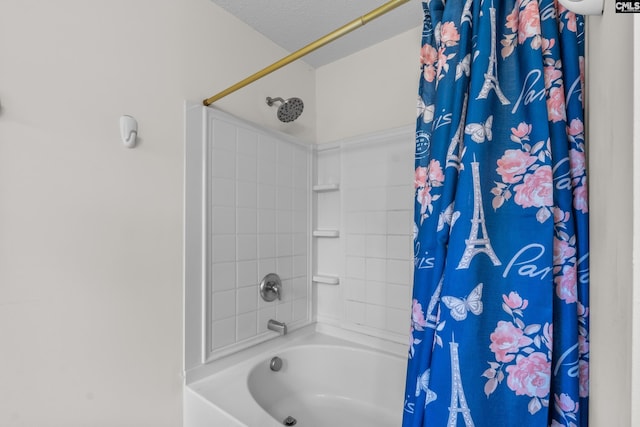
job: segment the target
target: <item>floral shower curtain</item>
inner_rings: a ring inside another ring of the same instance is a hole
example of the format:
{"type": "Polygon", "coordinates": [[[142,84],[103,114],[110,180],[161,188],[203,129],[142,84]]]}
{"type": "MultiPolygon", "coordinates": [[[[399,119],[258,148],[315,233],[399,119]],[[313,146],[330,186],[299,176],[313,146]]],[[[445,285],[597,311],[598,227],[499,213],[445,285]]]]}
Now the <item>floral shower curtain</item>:
{"type": "Polygon", "coordinates": [[[423,3],[425,16],[421,55],[422,68],[416,136],[415,181],[415,262],[411,337],[405,397],[403,426],[467,427],[526,426],[587,426],[589,340],[587,191],[583,118],[584,56],[584,21],[552,0],[433,0],[423,3]]]}

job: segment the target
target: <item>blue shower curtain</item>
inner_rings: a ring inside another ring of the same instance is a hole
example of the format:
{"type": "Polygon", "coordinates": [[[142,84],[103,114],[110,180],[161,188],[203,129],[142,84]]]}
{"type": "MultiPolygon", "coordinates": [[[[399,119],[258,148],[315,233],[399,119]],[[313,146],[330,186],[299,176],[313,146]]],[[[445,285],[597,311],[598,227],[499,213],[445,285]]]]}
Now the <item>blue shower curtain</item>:
{"type": "Polygon", "coordinates": [[[583,117],[584,59],[584,20],[550,0],[433,0],[422,3],[425,12],[416,134],[414,242],[415,264],[410,346],[405,397],[403,426],[468,427],[587,426],[588,400],[589,343],[587,189],[583,117]]]}

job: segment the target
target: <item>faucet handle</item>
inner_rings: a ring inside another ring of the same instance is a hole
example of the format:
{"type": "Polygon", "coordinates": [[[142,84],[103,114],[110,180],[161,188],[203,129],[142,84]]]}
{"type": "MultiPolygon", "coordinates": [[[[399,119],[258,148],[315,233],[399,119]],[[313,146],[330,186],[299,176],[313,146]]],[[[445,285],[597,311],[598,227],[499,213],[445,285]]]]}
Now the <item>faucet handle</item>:
{"type": "Polygon", "coordinates": [[[276,298],[281,301],[281,292],[282,286],[280,277],[274,273],[268,273],[262,280],[260,284],[260,294],[263,299],[268,302],[274,301],[276,298]]]}

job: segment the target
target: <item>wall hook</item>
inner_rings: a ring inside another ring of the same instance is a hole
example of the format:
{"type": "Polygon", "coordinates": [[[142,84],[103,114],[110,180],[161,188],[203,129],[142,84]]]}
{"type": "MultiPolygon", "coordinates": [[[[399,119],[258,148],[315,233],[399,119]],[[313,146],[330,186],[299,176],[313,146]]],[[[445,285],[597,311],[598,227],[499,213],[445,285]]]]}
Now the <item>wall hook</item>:
{"type": "Polygon", "coordinates": [[[121,138],[124,145],[128,148],[134,148],[136,145],[138,126],[136,119],[131,116],[127,115],[123,115],[120,119],[120,128],[121,138]]]}

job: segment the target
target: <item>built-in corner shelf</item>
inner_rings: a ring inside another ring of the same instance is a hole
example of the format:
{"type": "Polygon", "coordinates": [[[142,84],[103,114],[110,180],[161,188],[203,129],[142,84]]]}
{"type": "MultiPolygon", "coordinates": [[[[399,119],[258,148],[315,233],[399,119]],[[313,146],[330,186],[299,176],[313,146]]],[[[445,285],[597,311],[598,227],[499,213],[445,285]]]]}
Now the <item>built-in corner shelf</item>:
{"type": "Polygon", "coordinates": [[[314,192],[326,192],[335,191],[339,190],[339,183],[329,183],[327,184],[322,184],[314,185],[312,188],[314,192]]]}
{"type": "Polygon", "coordinates": [[[335,276],[325,275],[314,275],[312,278],[313,282],[326,284],[333,285],[337,285],[341,282],[340,281],[339,277],[335,276]]]}
{"type": "Polygon", "coordinates": [[[339,230],[333,229],[325,229],[321,230],[314,230],[311,234],[315,237],[336,238],[339,237],[340,233],[339,230]]]}

